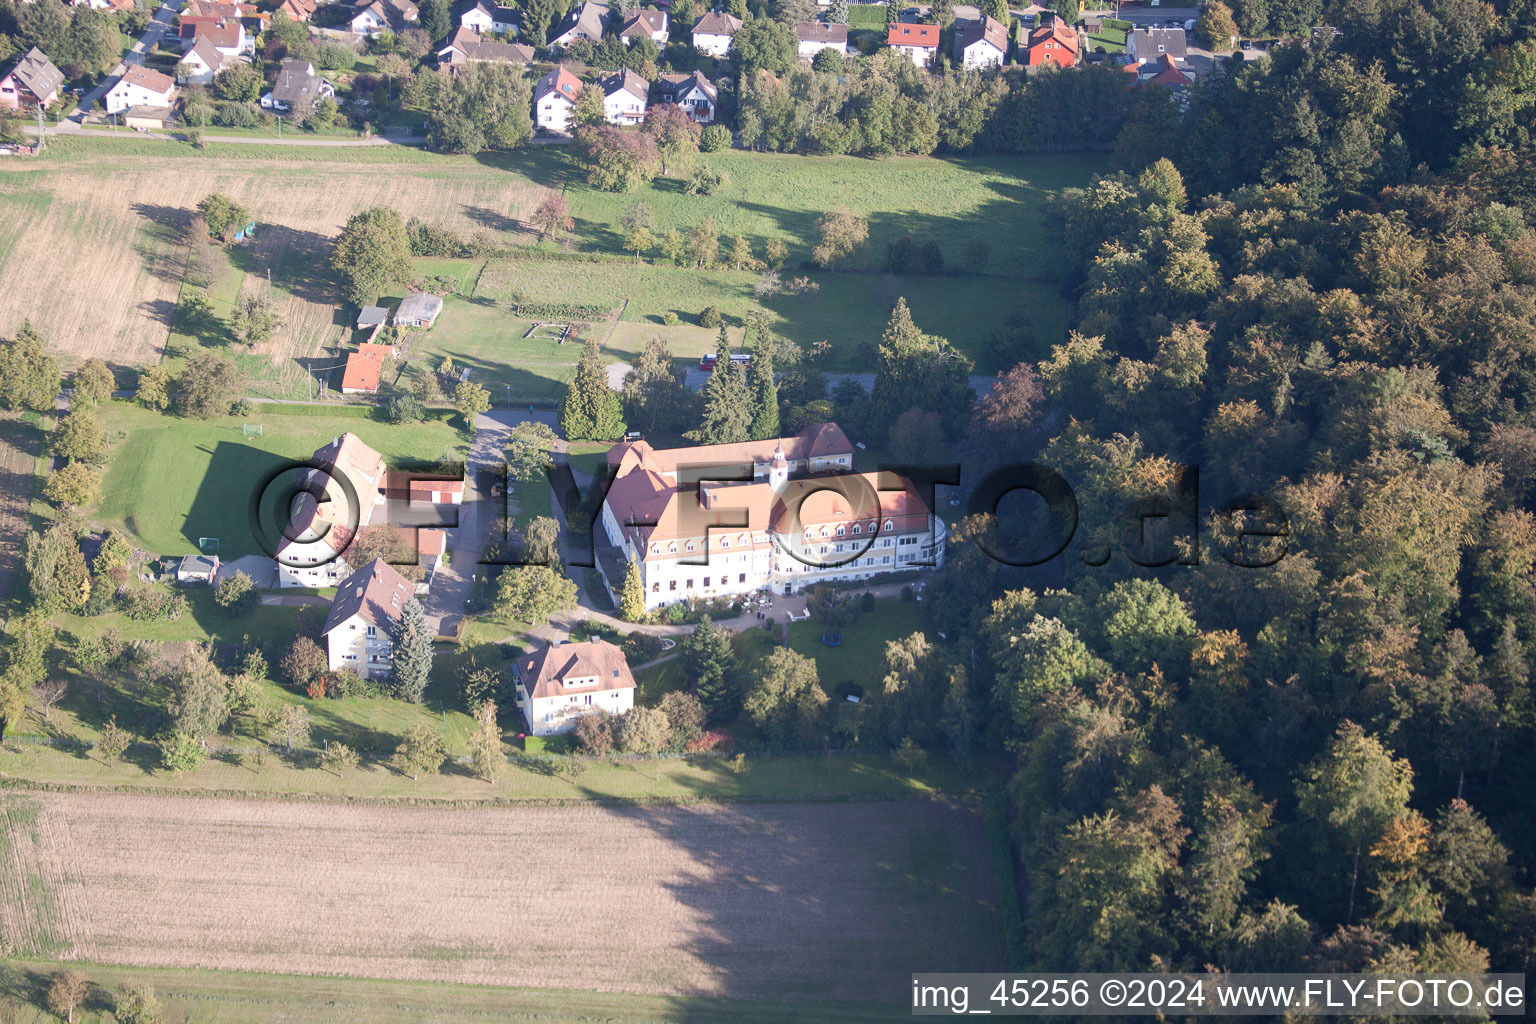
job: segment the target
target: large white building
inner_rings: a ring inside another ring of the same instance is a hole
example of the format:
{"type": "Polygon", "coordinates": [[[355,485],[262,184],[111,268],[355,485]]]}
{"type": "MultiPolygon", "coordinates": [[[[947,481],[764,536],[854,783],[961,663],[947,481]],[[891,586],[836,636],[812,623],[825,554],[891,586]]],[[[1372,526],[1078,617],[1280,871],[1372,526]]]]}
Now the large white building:
{"type": "Polygon", "coordinates": [[[407,603],[415,594],[415,586],[382,559],[375,559],[343,581],[338,589],[322,632],[327,645],[330,671],[350,668],[367,677],[387,677],[392,671],[393,633],[407,603]]]}
{"type": "Polygon", "coordinates": [[[767,589],[787,595],[821,582],[870,579],[885,573],[939,566],[944,556],[945,527],[906,478],[891,472],[853,473],[853,447],[836,423],[813,424],[796,437],[657,451],[642,440],[615,445],[607,457],[615,476],[602,508],[602,525],[608,541],[639,566],[648,610],[691,598],[727,597],[767,589]]]}
{"type": "Polygon", "coordinates": [[[174,79],[162,73],[139,65],[129,65],[122,76],[107,92],[104,99],[105,108],[108,113],[118,113],[137,107],[167,109],[173,104],[177,92],[174,79]]]}
{"type": "Polygon", "coordinates": [[[613,715],[623,714],[634,706],[635,681],[622,651],[617,646],[601,639],[545,647],[530,654],[520,655],[514,663],[518,704],[533,735],[541,736],[571,731],[580,717],[601,711],[613,715]]]}
{"type": "Polygon", "coordinates": [[[353,434],[344,434],[314,453],[306,482],[323,491],[324,502],[311,491],[301,492],[294,497],[288,529],[276,553],[279,587],[332,587],[348,572],[342,555],[350,545],[355,532],[369,524],[377,508],[386,502],[382,491],[385,469],[382,457],[353,434]]]}

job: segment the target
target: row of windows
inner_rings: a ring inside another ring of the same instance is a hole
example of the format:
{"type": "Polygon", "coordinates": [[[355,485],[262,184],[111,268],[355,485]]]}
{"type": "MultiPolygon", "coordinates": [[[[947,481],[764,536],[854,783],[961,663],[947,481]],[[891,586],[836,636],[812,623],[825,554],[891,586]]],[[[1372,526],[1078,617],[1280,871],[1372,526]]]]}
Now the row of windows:
{"type": "MultiPolygon", "coordinates": [[[[713,585],[712,581],[715,577],[705,576],[703,580],[703,586],[706,590],[713,585]]],[[[674,591],[678,589],[678,581],[674,579],[668,582],[668,591],[674,591]]],[[[721,575],[719,581],[721,586],[726,586],[730,584],[729,575],[721,575]]],[[[693,578],[687,578],[684,589],[692,590],[695,582],[693,578]]],[[[748,576],[744,573],[739,573],[737,579],[738,584],[745,584],[748,576]]],[[[660,581],[652,583],[652,593],[660,593],[660,581]]]]}

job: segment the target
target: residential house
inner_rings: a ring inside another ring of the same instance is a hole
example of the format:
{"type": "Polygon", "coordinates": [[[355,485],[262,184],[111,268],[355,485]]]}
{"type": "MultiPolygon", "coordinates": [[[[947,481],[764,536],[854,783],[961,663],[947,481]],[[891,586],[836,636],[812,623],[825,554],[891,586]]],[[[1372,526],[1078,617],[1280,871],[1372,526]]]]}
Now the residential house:
{"type": "Polygon", "coordinates": [[[213,585],[216,581],[220,566],[218,554],[210,555],[195,554],[183,557],[180,562],[176,571],[176,582],[183,584],[213,585]]]}
{"type": "Polygon", "coordinates": [[[604,95],[604,112],[606,120],[610,123],[622,125],[638,125],[645,119],[650,84],[633,69],[625,68],[608,77],[600,80],[598,84],[604,95]]]}
{"type": "Polygon", "coordinates": [[[525,66],[534,59],[534,47],[522,44],[485,41],[474,30],[461,26],[455,30],[445,46],[437,51],[440,66],[444,66],[455,72],[473,63],[501,62],[525,66]]]}
{"type": "Polygon", "coordinates": [[[393,316],[394,326],[406,326],[430,329],[443,308],[443,298],[427,293],[411,293],[404,298],[393,316]]]}
{"type": "Polygon", "coordinates": [[[578,77],[562,65],[553,70],[538,81],[534,92],[535,128],[542,130],[565,133],[568,129],[571,115],[582,84],[578,77]]]}
{"type": "Polygon", "coordinates": [[[890,24],[888,31],[888,47],[920,67],[929,65],[937,56],[941,30],[938,25],[915,24],[903,22],[890,24]]]}
{"type": "Polygon", "coordinates": [[[298,59],[289,59],[283,61],[274,79],[273,88],[261,97],[260,104],[263,108],[280,113],[308,113],[321,98],[335,97],[335,89],[331,83],[317,75],[311,62],[298,59]]]}
{"type": "Polygon", "coordinates": [[[323,587],[334,586],[348,572],[344,557],[357,530],[369,525],[377,508],[386,502],[381,489],[385,473],[382,457],[353,434],[347,432],[313,454],[304,482],[305,489],[293,498],[289,524],[276,548],[279,586],[323,587]]]}
{"type": "Polygon", "coordinates": [[[940,565],[944,557],[945,529],[908,479],[892,472],[853,474],[853,446],[836,423],[813,424],[796,437],[656,451],[644,440],[624,442],[610,450],[607,460],[615,476],[600,513],[603,533],[615,550],[598,562],[622,567],[632,560],[639,566],[647,609],[694,598],[727,597],[764,590],[789,594],[820,582],[871,579],[879,575],[940,565]],[[718,467],[720,480],[688,485],[682,475],[698,480],[700,467],[718,467]]]}
{"type": "Polygon", "coordinates": [[[64,76],[38,48],[33,47],[20,57],[0,78],[0,108],[13,110],[46,107],[56,99],[64,82],[64,76]]]}
{"type": "Polygon", "coordinates": [[[190,0],[177,16],[177,24],[183,26],[194,21],[216,22],[220,20],[241,21],[249,34],[256,35],[270,28],[272,16],[259,10],[254,3],[226,3],[219,0],[190,0]]]}
{"type": "Polygon", "coordinates": [[[198,40],[204,40],[223,56],[254,54],[255,37],[247,34],[243,23],[236,19],[220,19],[214,20],[198,19],[183,22],[180,28],[180,40],[184,51],[192,49],[198,40]]]}
{"type": "Polygon", "coordinates": [[[636,38],[648,37],[663,48],[668,44],[669,20],[666,11],[649,9],[633,10],[621,29],[619,34],[627,46],[636,38]]]}
{"type": "Polygon", "coordinates": [[[177,91],[174,80],[169,76],[141,65],[129,65],[119,80],[109,89],[104,98],[107,113],[120,113],[139,107],[168,111],[174,102],[177,91]]]}
{"type": "Polygon", "coordinates": [[[410,0],[356,0],[353,15],[348,24],[352,32],[375,39],[386,30],[397,33],[419,22],[419,12],[416,4],[410,0]]]}
{"type": "Polygon", "coordinates": [[[318,0],[283,0],[274,13],[284,15],[291,21],[301,23],[307,23],[311,21],[319,6],[318,0]]]}
{"type": "Polygon", "coordinates": [[[983,15],[980,20],[957,22],[954,34],[953,55],[955,60],[966,67],[975,68],[1002,65],[1006,57],[1008,45],[1008,30],[993,18],[983,15]]]}
{"type": "Polygon", "coordinates": [[[717,89],[710,80],[698,70],[687,74],[673,73],[661,74],[651,88],[650,102],[657,105],[671,103],[681,107],[696,123],[707,124],[713,123],[718,99],[717,89]]]}
{"type": "Polygon", "coordinates": [[[848,31],[847,25],[830,24],[818,21],[797,22],[796,29],[798,44],[797,52],[800,59],[811,60],[823,49],[833,49],[846,56],[848,31]]]}
{"type": "Polygon", "coordinates": [[[548,45],[551,49],[563,49],[580,38],[594,43],[600,42],[607,29],[610,17],[608,6],[585,0],[579,6],[570,11],[550,33],[548,45]]]}
{"type": "Polygon", "coordinates": [[[701,53],[716,57],[725,57],[730,49],[731,42],[735,34],[742,27],[742,20],[732,15],[718,11],[711,11],[702,16],[695,24],[692,31],[692,46],[701,53]]]}
{"type": "Polygon", "coordinates": [[[459,22],[460,27],[469,29],[480,35],[503,33],[517,33],[520,18],[516,8],[496,5],[488,0],[478,0],[460,15],[459,22]]]}
{"type": "Polygon", "coordinates": [[[362,343],[356,351],[349,353],[343,374],[342,390],[344,394],[377,393],[380,387],[382,371],[386,360],[399,357],[394,345],[367,343],[362,343]]]}
{"type": "Polygon", "coordinates": [[[1139,65],[1156,62],[1159,57],[1165,55],[1175,59],[1185,59],[1187,55],[1186,33],[1183,28],[1152,27],[1148,28],[1136,28],[1128,40],[1126,51],[1139,65]]]}
{"type": "Polygon", "coordinates": [[[619,715],[633,708],[636,683],[622,650],[604,639],[547,646],[514,659],[517,701],[532,735],[543,736],[571,731],[580,717],[597,712],[619,715]]]}
{"type": "Polygon", "coordinates": [[[135,0],[71,0],[70,6],[84,6],[94,10],[122,13],[134,9],[136,5],[135,0]]]}
{"type": "Polygon", "coordinates": [[[403,614],[406,603],[413,598],[416,587],[383,559],[375,559],[340,583],[322,632],[327,646],[330,671],[351,669],[367,677],[387,677],[392,671],[393,633],[403,614]]]}
{"type": "Polygon", "coordinates": [[[1137,85],[1163,87],[1178,91],[1186,89],[1193,81],[1193,76],[1179,69],[1171,55],[1163,54],[1147,64],[1130,64],[1129,68],[1138,71],[1137,85]]]}
{"type": "Polygon", "coordinates": [[[178,65],[186,71],[179,76],[182,84],[206,85],[211,84],[217,74],[225,65],[226,60],[232,60],[236,58],[227,58],[205,37],[197,40],[189,51],[183,55],[178,65]]]}
{"type": "Polygon", "coordinates": [[[1081,58],[1079,38],[1075,30],[1061,18],[1049,17],[1029,33],[1025,44],[1026,64],[1033,67],[1048,63],[1064,68],[1076,67],[1081,58]]]}

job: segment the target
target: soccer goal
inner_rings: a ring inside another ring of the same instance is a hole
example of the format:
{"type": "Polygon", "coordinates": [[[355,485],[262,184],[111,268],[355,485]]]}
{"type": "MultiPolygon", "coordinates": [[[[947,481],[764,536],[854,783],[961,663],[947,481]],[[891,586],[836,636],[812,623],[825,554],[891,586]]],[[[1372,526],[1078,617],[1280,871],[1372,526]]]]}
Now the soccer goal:
{"type": "Polygon", "coordinates": [[[247,437],[252,436],[256,436],[260,437],[264,436],[264,426],[261,424],[244,424],[242,428],[243,436],[247,437]]]}

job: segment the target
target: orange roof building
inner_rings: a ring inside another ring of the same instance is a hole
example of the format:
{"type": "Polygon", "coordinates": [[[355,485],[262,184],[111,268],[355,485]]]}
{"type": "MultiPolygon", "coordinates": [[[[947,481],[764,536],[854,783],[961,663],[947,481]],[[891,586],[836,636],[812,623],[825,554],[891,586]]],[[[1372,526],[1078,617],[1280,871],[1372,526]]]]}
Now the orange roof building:
{"type": "Polygon", "coordinates": [[[922,66],[932,61],[937,55],[941,31],[940,26],[898,22],[890,25],[888,29],[888,46],[896,52],[908,58],[915,64],[922,66]]]}
{"type": "Polygon", "coordinates": [[[349,354],[343,373],[342,390],[344,394],[361,393],[376,394],[381,385],[381,376],[385,360],[396,357],[395,346],[370,343],[362,343],[355,352],[349,354]]]}
{"type": "Polygon", "coordinates": [[[518,703],[533,735],[548,735],[572,730],[581,716],[596,713],[620,714],[632,708],[636,683],[623,652],[607,640],[595,639],[583,642],[554,645],[518,657],[514,663],[518,703]]]}
{"type": "Polygon", "coordinates": [[[614,478],[602,508],[602,529],[624,563],[632,558],[640,568],[648,609],[692,598],[728,597],[764,590],[790,594],[822,581],[870,579],[882,573],[939,565],[943,561],[944,527],[908,479],[894,473],[853,473],[853,447],[836,423],[814,424],[795,437],[658,451],[641,441],[619,444],[608,452],[614,478]]]}
{"type": "Polygon", "coordinates": [[[370,523],[376,510],[385,501],[381,491],[385,473],[382,457],[353,434],[347,432],[315,452],[304,480],[304,489],[294,496],[289,517],[276,551],[279,587],[332,587],[347,570],[344,557],[357,531],[370,523]]]}

